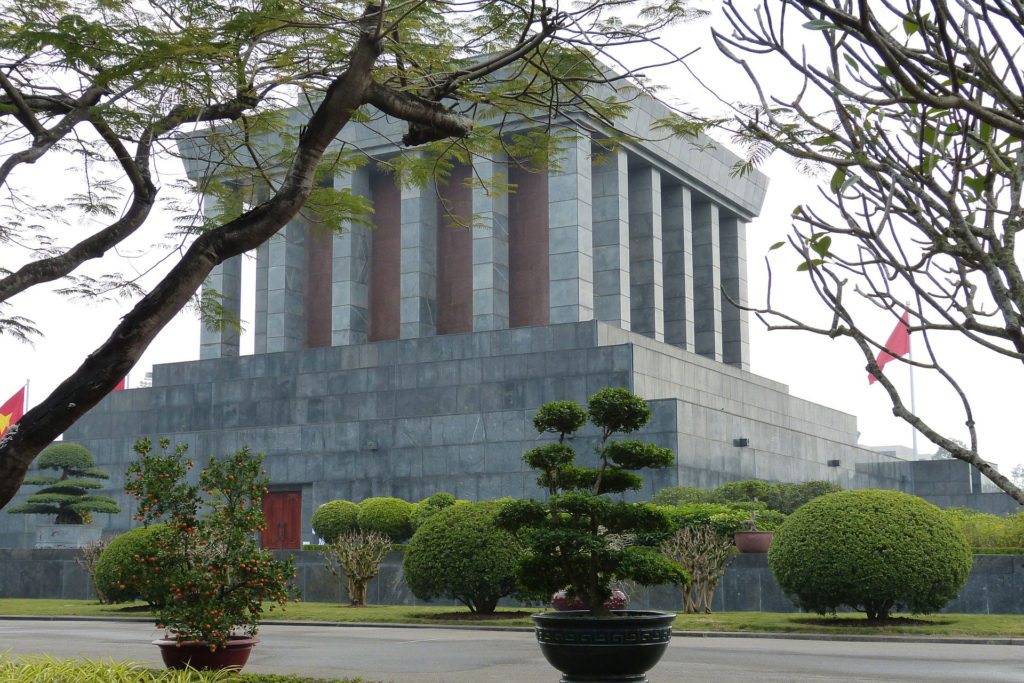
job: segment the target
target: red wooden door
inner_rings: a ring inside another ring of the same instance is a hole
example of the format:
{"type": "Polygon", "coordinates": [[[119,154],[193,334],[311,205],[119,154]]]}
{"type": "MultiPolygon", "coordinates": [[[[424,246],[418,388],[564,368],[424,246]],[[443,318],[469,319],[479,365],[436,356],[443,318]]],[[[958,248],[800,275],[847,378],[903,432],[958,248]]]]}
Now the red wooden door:
{"type": "Polygon", "coordinates": [[[263,547],[269,549],[298,549],[301,545],[301,492],[295,491],[286,492],[272,492],[265,495],[263,502],[263,508],[267,527],[262,536],[263,547]]]}

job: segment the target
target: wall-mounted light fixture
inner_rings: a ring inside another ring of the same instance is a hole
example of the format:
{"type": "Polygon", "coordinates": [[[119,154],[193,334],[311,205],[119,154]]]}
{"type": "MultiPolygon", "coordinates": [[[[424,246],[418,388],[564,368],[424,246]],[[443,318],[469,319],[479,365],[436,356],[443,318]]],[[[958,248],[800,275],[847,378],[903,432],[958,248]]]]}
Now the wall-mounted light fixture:
{"type": "Polygon", "coordinates": [[[736,438],[732,440],[735,447],[749,447],[749,438],[736,438]]]}

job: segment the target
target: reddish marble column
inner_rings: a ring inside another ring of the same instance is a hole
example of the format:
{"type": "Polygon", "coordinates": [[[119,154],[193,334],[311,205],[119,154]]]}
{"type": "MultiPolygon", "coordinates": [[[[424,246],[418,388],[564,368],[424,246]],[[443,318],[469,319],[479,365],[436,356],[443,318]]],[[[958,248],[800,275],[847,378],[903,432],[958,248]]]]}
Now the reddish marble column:
{"type": "Polygon", "coordinates": [[[371,247],[369,289],[369,341],[375,341],[398,338],[400,326],[399,304],[400,296],[400,267],[401,231],[400,192],[391,176],[380,174],[372,174],[370,184],[374,207],[373,223],[375,227],[371,235],[371,247]]]}
{"type": "Polygon", "coordinates": [[[515,193],[509,196],[509,327],[517,327],[548,324],[550,319],[550,288],[548,236],[548,182],[547,173],[530,173],[510,164],[509,181],[517,187],[515,193]]]}

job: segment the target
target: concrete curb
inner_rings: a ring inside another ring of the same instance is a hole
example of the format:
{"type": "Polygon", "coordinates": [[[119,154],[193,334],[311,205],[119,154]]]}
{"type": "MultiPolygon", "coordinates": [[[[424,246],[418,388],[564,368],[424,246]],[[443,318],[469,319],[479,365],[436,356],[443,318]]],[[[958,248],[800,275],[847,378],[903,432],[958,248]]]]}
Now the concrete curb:
{"type": "MultiPolygon", "coordinates": [[[[1012,637],[915,636],[808,633],[704,631],[673,630],[673,636],[679,638],[751,638],[830,641],[962,644],[1024,646],[1024,638],[1012,637]]],[[[416,624],[361,622],[337,622],[275,620],[264,621],[262,625],[273,625],[319,627],[390,628],[429,628],[474,631],[504,631],[531,632],[533,627],[526,626],[504,626],[441,624],[416,624]]],[[[152,619],[147,617],[119,617],[0,615],[0,621],[79,621],[152,623],[152,619]]]]}

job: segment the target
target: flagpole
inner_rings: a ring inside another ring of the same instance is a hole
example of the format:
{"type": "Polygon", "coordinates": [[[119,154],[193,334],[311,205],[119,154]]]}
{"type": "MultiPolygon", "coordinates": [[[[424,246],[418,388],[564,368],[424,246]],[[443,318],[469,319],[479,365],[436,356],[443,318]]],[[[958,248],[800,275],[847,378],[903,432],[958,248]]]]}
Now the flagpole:
{"type": "MultiPolygon", "coordinates": [[[[912,362],[909,365],[910,389],[910,393],[911,413],[916,417],[916,409],[913,366],[912,362]]],[[[918,460],[917,429],[911,424],[912,436],[912,444],[914,455],[914,460],[918,460]]],[[[908,360],[912,361],[912,341],[908,332],[907,338],[908,342],[908,349],[907,356],[908,360]]]]}
{"type": "Polygon", "coordinates": [[[31,379],[27,378],[25,384],[25,389],[23,399],[24,397],[23,404],[23,413],[26,412],[29,404],[29,390],[30,380],[31,379]]]}

